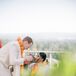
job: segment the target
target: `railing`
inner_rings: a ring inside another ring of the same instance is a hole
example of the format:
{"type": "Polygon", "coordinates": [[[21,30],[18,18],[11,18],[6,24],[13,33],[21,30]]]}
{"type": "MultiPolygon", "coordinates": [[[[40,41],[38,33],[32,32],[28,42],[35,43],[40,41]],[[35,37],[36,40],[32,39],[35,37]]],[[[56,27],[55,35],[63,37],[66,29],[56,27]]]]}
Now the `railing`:
{"type": "Polygon", "coordinates": [[[37,53],[41,52],[50,53],[64,53],[64,51],[33,51],[29,50],[31,51],[24,51],[28,53],[34,53],[32,52],[37,53]]]}

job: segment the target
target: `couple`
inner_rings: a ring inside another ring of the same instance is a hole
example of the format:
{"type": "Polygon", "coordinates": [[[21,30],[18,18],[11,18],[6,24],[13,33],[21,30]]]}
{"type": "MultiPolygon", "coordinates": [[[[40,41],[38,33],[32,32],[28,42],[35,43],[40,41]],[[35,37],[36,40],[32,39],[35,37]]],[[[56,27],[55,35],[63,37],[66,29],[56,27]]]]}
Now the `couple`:
{"type": "Polygon", "coordinates": [[[40,54],[34,57],[32,55],[28,56],[23,55],[25,56],[21,55],[25,53],[23,53],[24,51],[25,50],[26,50],[32,46],[33,42],[32,38],[27,36],[28,37],[25,37],[22,41],[20,38],[17,40],[13,42],[8,43],[0,49],[0,76],[20,76],[20,65],[24,64],[24,61],[29,61],[29,62],[33,60],[34,59],[36,63],[34,64],[33,65],[31,63],[30,67],[32,65],[32,66],[31,71],[31,76],[34,76],[37,72],[39,66],[43,66],[44,68],[43,63],[46,59],[46,54],[44,53],[38,53],[40,54]],[[13,69],[10,68],[12,65],[13,69]],[[12,70],[13,71],[13,75],[12,72],[12,70]],[[14,69],[14,72],[13,70],[14,69]]]}

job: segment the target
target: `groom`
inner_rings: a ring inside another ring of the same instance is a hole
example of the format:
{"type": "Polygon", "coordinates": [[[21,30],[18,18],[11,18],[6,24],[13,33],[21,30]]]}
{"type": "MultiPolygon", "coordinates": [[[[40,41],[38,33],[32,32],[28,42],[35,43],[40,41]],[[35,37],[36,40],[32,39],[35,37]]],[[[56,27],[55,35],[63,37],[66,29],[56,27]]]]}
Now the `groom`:
{"type": "Polygon", "coordinates": [[[24,51],[25,50],[31,47],[33,43],[33,42],[32,38],[27,36],[28,37],[25,37],[21,42],[21,46],[18,41],[16,41],[8,43],[0,49],[0,76],[11,76],[11,74],[9,68],[11,65],[14,66],[14,76],[20,76],[20,65],[23,64],[26,59],[29,60],[30,60],[31,57],[29,55],[28,59],[27,56],[22,58],[21,55],[21,50],[22,46],[24,51]],[[17,72],[16,73],[16,71],[17,71],[17,72]]]}

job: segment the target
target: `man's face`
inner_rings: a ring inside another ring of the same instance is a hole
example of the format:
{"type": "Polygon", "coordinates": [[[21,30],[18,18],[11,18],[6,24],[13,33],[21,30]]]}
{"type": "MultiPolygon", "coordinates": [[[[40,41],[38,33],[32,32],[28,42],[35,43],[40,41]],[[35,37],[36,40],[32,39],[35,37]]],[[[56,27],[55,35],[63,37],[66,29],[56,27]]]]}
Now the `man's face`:
{"type": "Polygon", "coordinates": [[[27,49],[31,47],[32,45],[32,43],[28,43],[28,41],[24,41],[23,44],[24,44],[24,48],[27,49]]]}

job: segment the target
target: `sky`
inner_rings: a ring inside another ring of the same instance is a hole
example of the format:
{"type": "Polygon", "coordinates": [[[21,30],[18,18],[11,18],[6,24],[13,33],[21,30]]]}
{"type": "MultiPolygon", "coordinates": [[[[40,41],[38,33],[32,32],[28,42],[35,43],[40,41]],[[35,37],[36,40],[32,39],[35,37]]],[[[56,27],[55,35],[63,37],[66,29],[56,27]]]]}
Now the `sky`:
{"type": "Polygon", "coordinates": [[[76,33],[76,1],[74,0],[2,0],[2,1],[0,0],[0,32],[1,34],[10,33],[31,33],[46,32],[57,32],[72,33],[76,33]]]}

